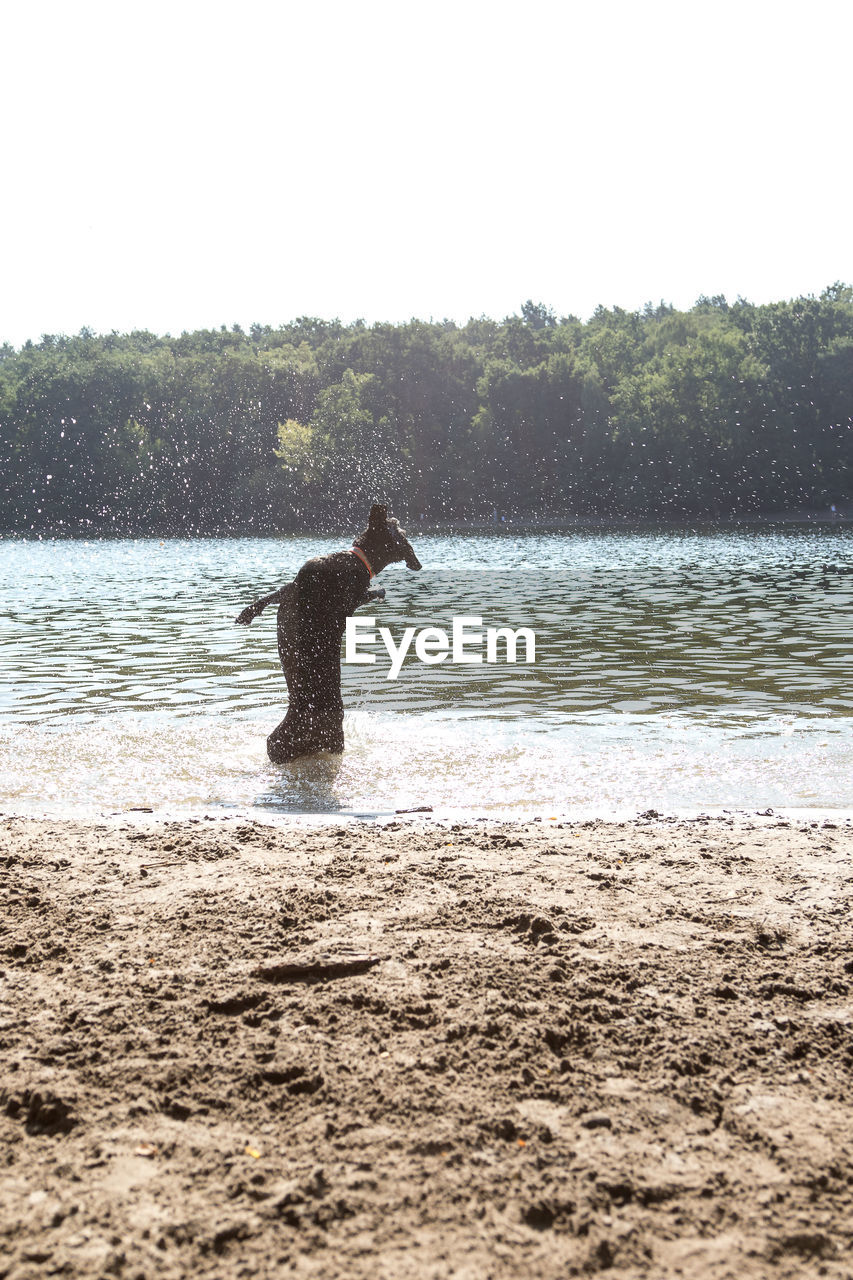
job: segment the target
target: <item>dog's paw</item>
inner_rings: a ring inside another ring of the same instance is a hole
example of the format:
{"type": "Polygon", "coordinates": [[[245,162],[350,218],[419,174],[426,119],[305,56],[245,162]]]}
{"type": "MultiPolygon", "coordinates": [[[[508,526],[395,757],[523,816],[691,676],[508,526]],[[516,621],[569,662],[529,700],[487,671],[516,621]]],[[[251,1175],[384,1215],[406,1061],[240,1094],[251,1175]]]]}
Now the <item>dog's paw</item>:
{"type": "Polygon", "coordinates": [[[384,588],[378,588],[367,590],[358,602],[356,608],[379,601],[384,601],[386,593],[384,588]]]}
{"type": "Polygon", "coordinates": [[[235,619],[235,624],[246,625],[250,625],[256,616],[258,616],[258,612],[252,604],[242,611],[235,619]]]}

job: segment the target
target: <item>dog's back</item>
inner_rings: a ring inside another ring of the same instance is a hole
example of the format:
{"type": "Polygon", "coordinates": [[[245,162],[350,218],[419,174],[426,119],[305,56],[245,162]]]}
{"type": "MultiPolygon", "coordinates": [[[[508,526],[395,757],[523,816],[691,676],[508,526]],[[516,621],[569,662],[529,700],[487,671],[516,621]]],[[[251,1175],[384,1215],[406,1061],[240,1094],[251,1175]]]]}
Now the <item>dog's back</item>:
{"type": "Polygon", "coordinates": [[[297,597],[296,583],[294,581],[281,588],[281,598],[277,612],[277,642],[280,661],[289,693],[297,659],[296,639],[297,597]]]}
{"type": "Polygon", "coordinates": [[[302,567],[293,582],[283,589],[277,616],[277,638],[280,659],[289,689],[299,665],[311,660],[337,662],[346,620],[365,598],[362,569],[350,552],[338,552],[330,555],[309,559],[302,567]]]}

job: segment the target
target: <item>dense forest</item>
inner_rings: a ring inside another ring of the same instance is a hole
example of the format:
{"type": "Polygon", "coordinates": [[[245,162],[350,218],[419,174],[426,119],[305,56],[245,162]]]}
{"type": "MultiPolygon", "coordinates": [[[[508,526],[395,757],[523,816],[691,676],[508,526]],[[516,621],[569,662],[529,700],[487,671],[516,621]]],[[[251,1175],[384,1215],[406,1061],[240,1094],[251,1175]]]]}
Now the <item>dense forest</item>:
{"type": "Polygon", "coordinates": [[[586,323],[529,302],[507,319],[364,325],[304,318],[282,327],[224,328],[163,337],[146,332],[52,336],[0,351],[0,525],[7,532],[241,532],[354,527],[378,497],[407,520],[479,520],[493,515],[556,520],[588,516],[648,518],[714,517],[851,502],[853,488],[853,288],[836,283],[821,295],[765,305],[702,297],[690,311],[648,305],[641,313],[600,308],[586,323]]]}

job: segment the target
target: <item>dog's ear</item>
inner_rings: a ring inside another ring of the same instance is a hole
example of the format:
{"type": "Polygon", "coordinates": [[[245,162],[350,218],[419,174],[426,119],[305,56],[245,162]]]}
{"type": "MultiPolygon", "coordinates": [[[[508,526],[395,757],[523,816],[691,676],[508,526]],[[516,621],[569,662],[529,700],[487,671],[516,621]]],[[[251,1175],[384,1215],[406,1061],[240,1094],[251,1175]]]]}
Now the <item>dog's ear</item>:
{"type": "Polygon", "coordinates": [[[378,504],[374,504],[370,511],[368,528],[371,530],[379,530],[385,527],[387,523],[388,510],[386,505],[378,504]]]}

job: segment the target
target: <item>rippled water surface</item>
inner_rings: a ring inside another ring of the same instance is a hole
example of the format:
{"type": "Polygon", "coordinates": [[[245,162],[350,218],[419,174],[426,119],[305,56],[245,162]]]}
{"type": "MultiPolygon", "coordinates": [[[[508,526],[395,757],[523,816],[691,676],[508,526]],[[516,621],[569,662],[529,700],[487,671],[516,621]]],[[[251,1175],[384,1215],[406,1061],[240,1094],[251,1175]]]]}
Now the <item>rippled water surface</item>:
{"type": "Polygon", "coordinates": [[[454,616],[481,617],[483,626],[531,627],[538,638],[534,665],[498,663],[425,665],[410,654],[397,680],[388,680],[389,658],[380,642],[375,665],[344,666],[347,753],[277,768],[267,763],[263,740],[285,711],[285,690],[277,659],[273,608],[247,629],[232,623],[240,607],[291,578],[306,557],[345,545],[311,538],[79,542],[4,541],[0,546],[0,807],[7,810],[87,813],[136,806],[185,812],[230,807],[285,812],[385,812],[426,803],[443,810],[591,812],[738,807],[853,808],[853,689],[850,678],[853,624],[853,537],[847,528],[810,529],[412,537],[425,568],[418,575],[394,565],[377,582],[388,590],[386,603],[361,611],[400,638],[406,626],[451,628],[454,616]]]}

